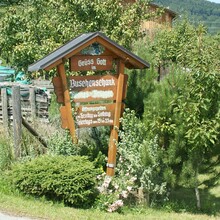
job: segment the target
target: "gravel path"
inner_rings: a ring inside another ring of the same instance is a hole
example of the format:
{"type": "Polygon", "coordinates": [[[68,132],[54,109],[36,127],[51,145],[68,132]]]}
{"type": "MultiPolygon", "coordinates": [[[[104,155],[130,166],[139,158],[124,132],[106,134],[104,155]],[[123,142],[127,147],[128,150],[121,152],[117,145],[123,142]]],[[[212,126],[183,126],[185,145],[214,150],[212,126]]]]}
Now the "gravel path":
{"type": "Polygon", "coordinates": [[[29,218],[23,217],[17,217],[5,214],[1,213],[0,214],[0,220],[34,220],[29,218]]]}

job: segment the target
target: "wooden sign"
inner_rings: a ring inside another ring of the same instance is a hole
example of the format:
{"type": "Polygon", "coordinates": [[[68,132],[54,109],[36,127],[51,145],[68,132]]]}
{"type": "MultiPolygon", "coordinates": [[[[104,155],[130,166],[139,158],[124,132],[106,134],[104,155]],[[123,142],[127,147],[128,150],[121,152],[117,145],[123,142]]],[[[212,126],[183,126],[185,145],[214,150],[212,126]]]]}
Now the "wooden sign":
{"type": "MultiPolygon", "coordinates": [[[[105,100],[116,100],[116,95],[118,80],[118,75],[111,75],[99,76],[95,75],[97,76],[71,76],[69,80],[70,82],[70,93],[71,97],[74,101],[75,102],[87,102],[105,100]]],[[[123,96],[124,99],[126,94],[126,89],[124,89],[123,96]]],[[[128,76],[126,74],[126,82],[124,83],[127,83],[128,76]]]]}
{"type": "Polygon", "coordinates": [[[111,70],[113,67],[112,62],[113,64],[113,60],[112,56],[101,56],[93,55],[95,56],[89,55],[80,55],[78,56],[74,56],[70,58],[70,70],[73,71],[87,71],[91,70],[95,71],[100,70],[111,70]]]}
{"type": "Polygon", "coordinates": [[[88,105],[80,106],[77,108],[76,123],[77,124],[79,128],[84,127],[89,127],[104,126],[108,126],[113,125],[114,117],[115,104],[113,103],[109,104],[100,104],[88,105]]]}

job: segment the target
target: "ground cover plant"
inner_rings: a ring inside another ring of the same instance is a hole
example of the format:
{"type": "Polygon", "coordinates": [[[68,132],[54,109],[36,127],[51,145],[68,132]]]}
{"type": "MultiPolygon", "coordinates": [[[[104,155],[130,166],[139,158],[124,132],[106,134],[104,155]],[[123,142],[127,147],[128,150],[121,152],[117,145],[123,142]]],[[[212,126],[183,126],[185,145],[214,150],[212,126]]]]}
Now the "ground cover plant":
{"type": "Polygon", "coordinates": [[[97,191],[95,187],[95,181],[99,171],[95,169],[93,164],[86,157],[74,156],[42,156],[27,162],[20,163],[13,166],[11,171],[9,174],[9,180],[15,188],[24,193],[24,194],[45,197],[52,200],[58,201],[62,201],[66,204],[76,207],[82,207],[80,208],[91,206],[96,197],[97,191]]]}

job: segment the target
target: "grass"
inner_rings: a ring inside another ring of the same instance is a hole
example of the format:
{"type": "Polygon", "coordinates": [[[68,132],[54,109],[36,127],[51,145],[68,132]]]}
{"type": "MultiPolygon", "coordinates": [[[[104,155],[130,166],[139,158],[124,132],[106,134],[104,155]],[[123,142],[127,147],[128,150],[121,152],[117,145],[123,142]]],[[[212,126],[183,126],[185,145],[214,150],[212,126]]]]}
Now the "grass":
{"type": "Polygon", "coordinates": [[[151,209],[149,208],[139,208],[136,210],[129,211],[125,214],[111,213],[107,213],[96,210],[84,210],[71,208],[62,206],[62,204],[54,204],[44,201],[35,200],[26,198],[11,196],[0,193],[0,209],[7,213],[9,213],[20,216],[24,216],[54,220],[67,220],[71,219],[78,220],[93,220],[97,219],[102,220],[106,219],[111,220],[120,220],[124,219],[129,220],[145,220],[149,219],[154,220],[152,219],[171,220],[169,219],[176,220],[182,219],[187,220],[197,220],[195,219],[201,220],[218,219],[218,217],[211,216],[205,215],[195,215],[187,213],[175,213],[151,209]]]}
{"type": "MultiPolygon", "coordinates": [[[[104,220],[124,220],[122,219],[131,220],[177,220],[181,219],[188,220],[205,220],[220,219],[220,212],[215,217],[214,215],[200,214],[192,214],[185,211],[182,213],[176,213],[168,209],[167,207],[159,210],[145,207],[139,206],[132,208],[125,208],[121,214],[117,213],[108,213],[101,211],[93,209],[87,209],[87,210],[71,208],[72,207],[66,207],[61,203],[55,203],[48,201],[44,199],[37,199],[32,197],[22,196],[20,193],[11,191],[9,186],[0,177],[0,211],[11,214],[17,216],[24,216],[36,218],[40,219],[57,220],[67,220],[71,219],[78,220],[97,220],[95,219],[104,220]]],[[[181,195],[187,192],[182,190],[181,195]]],[[[192,195],[188,190],[188,196],[192,195]]]]}

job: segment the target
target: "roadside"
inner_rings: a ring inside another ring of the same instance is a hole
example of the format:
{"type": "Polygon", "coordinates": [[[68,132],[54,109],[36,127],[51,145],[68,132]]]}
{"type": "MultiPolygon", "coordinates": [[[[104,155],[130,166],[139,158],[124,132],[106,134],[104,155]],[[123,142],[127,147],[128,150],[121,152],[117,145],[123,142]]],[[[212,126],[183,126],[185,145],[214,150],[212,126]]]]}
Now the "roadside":
{"type": "Polygon", "coordinates": [[[0,220],[32,220],[34,219],[26,218],[26,217],[12,216],[4,213],[0,213],[0,220]]]}

